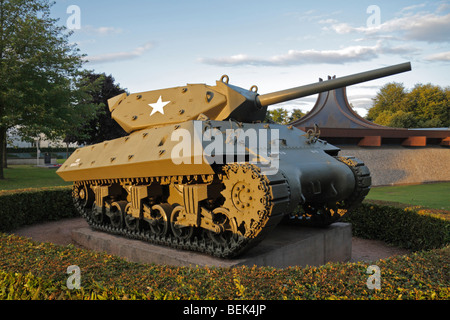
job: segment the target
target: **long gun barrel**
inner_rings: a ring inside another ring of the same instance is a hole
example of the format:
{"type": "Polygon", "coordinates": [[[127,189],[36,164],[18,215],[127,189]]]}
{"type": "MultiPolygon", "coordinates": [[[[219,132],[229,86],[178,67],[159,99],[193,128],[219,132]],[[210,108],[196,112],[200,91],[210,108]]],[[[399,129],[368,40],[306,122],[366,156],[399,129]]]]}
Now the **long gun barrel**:
{"type": "Polygon", "coordinates": [[[249,90],[228,84],[228,76],[223,76],[220,81],[216,81],[216,87],[203,84],[189,84],[183,87],[170,88],[139,93],[128,95],[124,93],[113,98],[108,101],[112,117],[127,132],[131,132],[152,127],[170,124],[175,124],[185,121],[201,119],[222,120],[232,119],[242,122],[255,122],[264,120],[269,105],[287,101],[359,83],[376,79],[411,70],[410,62],[338,78],[262,95],[258,94],[254,86],[249,90]]]}
{"type": "Polygon", "coordinates": [[[316,83],[270,93],[257,96],[257,103],[260,107],[264,107],[275,104],[311,95],[344,87],[380,78],[400,73],[409,71],[411,70],[411,66],[410,62],[404,63],[387,67],[364,72],[356,74],[333,79],[316,83]]]}

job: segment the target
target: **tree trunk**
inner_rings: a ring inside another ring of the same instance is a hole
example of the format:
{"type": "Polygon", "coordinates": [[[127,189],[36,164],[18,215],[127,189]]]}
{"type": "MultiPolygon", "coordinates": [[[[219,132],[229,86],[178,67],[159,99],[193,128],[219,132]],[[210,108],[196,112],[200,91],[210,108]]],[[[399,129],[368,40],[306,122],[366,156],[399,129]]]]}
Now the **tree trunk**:
{"type": "Polygon", "coordinates": [[[2,159],[2,165],[0,165],[0,178],[2,181],[5,177],[4,178],[3,161],[3,157],[6,157],[6,147],[5,149],[6,142],[6,128],[2,127],[0,127],[0,159],[2,159]]]}
{"type": "Polygon", "coordinates": [[[7,161],[7,130],[5,130],[4,138],[3,143],[3,151],[4,149],[2,160],[3,158],[3,168],[8,168],[7,161]]]}

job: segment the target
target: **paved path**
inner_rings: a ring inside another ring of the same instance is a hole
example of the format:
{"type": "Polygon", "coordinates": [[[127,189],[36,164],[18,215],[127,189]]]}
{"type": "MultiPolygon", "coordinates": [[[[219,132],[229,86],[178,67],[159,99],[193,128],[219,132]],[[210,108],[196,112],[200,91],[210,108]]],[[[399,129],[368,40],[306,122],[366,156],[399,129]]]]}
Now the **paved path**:
{"type": "MultiPolygon", "coordinates": [[[[51,242],[60,245],[67,245],[72,243],[71,233],[72,229],[77,228],[88,227],[88,225],[83,218],[74,218],[53,222],[49,222],[37,225],[30,226],[19,229],[12,233],[17,235],[31,238],[36,241],[43,242],[51,242]]],[[[352,257],[351,262],[364,261],[374,261],[387,258],[396,255],[401,255],[409,253],[410,251],[403,249],[386,245],[384,242],[375,240],[370,240],[354,237],[352,239],[352,257]]]]}

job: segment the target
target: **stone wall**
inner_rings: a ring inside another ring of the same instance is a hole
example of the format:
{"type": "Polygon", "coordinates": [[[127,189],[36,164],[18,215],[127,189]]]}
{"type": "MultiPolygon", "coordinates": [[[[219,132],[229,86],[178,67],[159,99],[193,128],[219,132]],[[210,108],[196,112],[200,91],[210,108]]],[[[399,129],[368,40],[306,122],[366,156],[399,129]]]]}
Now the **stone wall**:
{"type": "Polygon", "coordinates": [[[341,149],[340,155],[345,156],[354,156],[364,161],[371,171],[373,186],[405,184],[412,184],[441,181],[450,181],[450,148],[440,147],[409,148],[398,146],[388,146],[369,148],[365,148],[353,146],[339,146],[341,149]]]}

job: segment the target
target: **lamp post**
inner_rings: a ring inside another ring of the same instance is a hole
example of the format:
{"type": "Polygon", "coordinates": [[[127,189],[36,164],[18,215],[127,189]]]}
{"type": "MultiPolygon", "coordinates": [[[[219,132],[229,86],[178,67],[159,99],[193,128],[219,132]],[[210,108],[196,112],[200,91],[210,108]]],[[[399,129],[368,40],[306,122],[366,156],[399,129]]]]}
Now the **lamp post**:
{"type": "Polygon", "coordinates": [[[37,155],[36,161],[37,161],[36,165],[39,166],[40,151],[39,147],[40,141],[40,137],[38,137],[34,139],[36,141],[37,155]]]}

